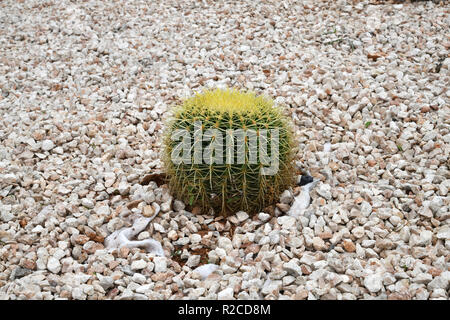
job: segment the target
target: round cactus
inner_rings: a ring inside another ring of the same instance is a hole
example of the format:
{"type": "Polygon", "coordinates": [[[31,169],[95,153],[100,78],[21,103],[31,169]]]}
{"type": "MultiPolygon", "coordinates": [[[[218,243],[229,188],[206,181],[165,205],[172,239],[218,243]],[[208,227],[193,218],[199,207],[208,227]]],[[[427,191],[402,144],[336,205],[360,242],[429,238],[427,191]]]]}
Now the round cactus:
{"type": "Polygon", "coordinates": [[[170,189],[175,196],[191,206],[201,206],[203,210],[213,209],[216,214],[229,215],[241,210],[253,214],[276,202],[283,191],[292,185],[294,180],[293,159],[295,153],[291,120],[283,114],[283,110],[268,98],[249,92],[244,92],[234,89],[217,89],[205,91],[185,100],[182,104],[174,107],[172,117],[167,121],[164,142],[164,162],[170,189]]]}

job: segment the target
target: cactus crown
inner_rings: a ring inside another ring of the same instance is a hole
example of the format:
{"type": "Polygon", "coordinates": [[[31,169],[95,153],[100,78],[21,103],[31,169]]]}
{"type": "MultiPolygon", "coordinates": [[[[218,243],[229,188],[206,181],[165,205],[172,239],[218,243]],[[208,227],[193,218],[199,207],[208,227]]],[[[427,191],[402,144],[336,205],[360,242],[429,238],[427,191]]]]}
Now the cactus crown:
{"type": "Polygon", "coordinates": [[[274,203],[285,189],[292,185],[294,176],[292,162],[295,152],[293,142],[292,126],[289,118],[284,115],[282,109],[274,104],[270,99],[251,92],[244,92],[233,89],[216,89],[198,93],[173,109],[173,115],[166,125],[167,130],[164,139],[164,164],[169,180],[169,186],[174,195],[190,205],[200,205],[204,211],[213,208],[214,212],[224,215],[232,214],[241,209],[253,215],[263,208],[274,203]],[[192,146],[186,150],[188,161],[178,162],[173,160],[175,153],[180,152],[180,140],[174,139],[173,133],[183,129],[191,138],[192,146]],[[271,164],[263,161],[261,148],[265,145],[267,159],[277,160],[277,169],[271,174],[263,174],[263,169],[271,164]],[[241,131],[248,133],[242,140],[230,137],[231,145],[225,143],[231,133],[241,131]],[[195,149],[201,150],[201,164],[195,158],[195,149]],[[222,152],[223,162],[211,159],[222,152]],[[203,136],[197,141],[195,136],[200,130],[203,136]],[[244,152],[244,156],[239,159],[239,150],[244,152]],[[227,159],[230,146],[233,151],[227,159]],[[278,130],[276,136],[271,130],[278,130]],[[254,133],[253,139],[250,132],[254,133]],[[200,128],[195,126],[201,124],[200,128]],[[255,150],[259,155],[255,155],[255,150]]]}

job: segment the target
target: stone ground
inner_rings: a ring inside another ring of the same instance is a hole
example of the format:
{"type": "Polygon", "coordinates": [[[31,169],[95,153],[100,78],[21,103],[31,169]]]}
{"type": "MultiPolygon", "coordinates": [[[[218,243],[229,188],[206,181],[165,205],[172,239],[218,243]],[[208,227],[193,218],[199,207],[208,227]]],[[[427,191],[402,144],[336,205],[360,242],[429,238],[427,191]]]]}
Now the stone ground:
{"type": "Polygon", "coordinates": [[[380,1],[98,1],[30,1],[0,1],[0,299],[448,299],[450,278],[449,143],[449,66],[449,3],[431,1],[397,4],[380,1]],[[286,191],[276,208],[249,218],[243,211],[228,220],[189,212],[183,203],[172,198],[158,177],[160,138],[168,108],[182,98],[202,88],[219,86],[246,88],[274,97],[289,109],[299,135],[299,165],[320,181],[311,192],[311,206],[297,218],[286,215],[299,188],[286,191]],[[166,257],[154,256],[139,248],[110,251],[104,248],[104,237],[129,224],[127,214],[151,216],[157,203],[162,210],[136,240],[152,238],[161,243],[166,257]],[[219,267],[205,279],[193,269],[208,262],[219,267]]]}

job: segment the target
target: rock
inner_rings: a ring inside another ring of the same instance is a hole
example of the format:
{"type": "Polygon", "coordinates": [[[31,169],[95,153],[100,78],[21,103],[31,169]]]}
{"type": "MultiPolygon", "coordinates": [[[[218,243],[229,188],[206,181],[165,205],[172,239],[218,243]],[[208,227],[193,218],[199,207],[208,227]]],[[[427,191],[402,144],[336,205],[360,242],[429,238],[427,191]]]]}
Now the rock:
{"type": "Polygon", "coordinates": [[[188,259],[186,263],[187,266],[192,268],[197,266],[200,262],[201,256],[199,255],[191,255],[188,259]]]}
{"type": "Polygon", "coordinates": [[[146,281],[146,277],[143,275],[139,273],[134,273],[132,277],[132,281],[133,281],[139,284],[144,284],[146,281]]]}
{"type": "Polygon", "coordinates": [[[422,230],[418,235],[416,234],[411,235],[410,240],[410,245],[413,246],[426,246],[430,244],[431,244],[432,238],[432,232],[429,230],[422,230]]]}
{"type": "Polygon", "coordinates": [[[0,213],[1,220],[4,222],[8,222],[14,219],[14,215],[12,211],[11,213],[11,206],[3,206],[3,208],[1,207],[1,203],[0,205],[0,209],[2,209],[0,213]]]}
{"type": "Polygon", "coordinates": [[[99,283],[101,287],[105,290],[108,290],[114,286],[114,279],[110,276],[104,276],[100,274],[97,274],[97,278],[99,279],[99,283]]]}
{"type": "Polygon", "coordinates": [[[372,207],[368,202],[364,201],[361,204],[361,214],[366,217],[367,217],[371,214],[372,210],[372,207]]]}
{"type": "Polygon", "coordinates": [[[375,293],[379,291],[383,288],[383,280],[381,276],[382,275],[375,273],[377,274],[371,274],[365,277],[364,280],[364,285],[370,292],[375,293]]]}
{"type": "Polygon", "coordinates": [[[343,241],[343,246],[345,251],[350,252],[354,252],[356,251],[356,247],[354,243],[351,240],[347,239],[343,241]]]}
{"type": "Polygon", "coordinates": [[[153,283],[149,284],[145,284],[137,288],[136,291],[137,293],[146,294],[147,294],[152,291],[155,285],[156,284],[153,283]]]}
{"type": "Polygon", "coordinates": [[[101,215],[93,214],[89,216],[88,222],[88,226],[91,228],[93,228],[101,226],[103,224],[105,217],[106,216],[101,215]]]}
{"type": "Polygon", "coordinates": [[[128,194],[130,190],[130,185],[125,181],[121,181],[118,186],[118,190],[120,194],[121,195],[123,196],[128,194]]]}
{"type": "Polygon", "coordinates": [[[142,260],[137,260],[132,262],[131,266],[131,270],[135,271],[137,270],[141,270],[147,267],[147,262],[141,259],[142,260]]]}
{"type": "Polygon", "coordinates": [[[291,208],[290,205],[282,203],[278,203],[277,202],[276,207],[278,210],[275,211],[276,216],[277,215],[277,211],[280,211],[284,213],[287,213],[290,209],[291,208]]]}
{"type": "Polygon", "coordinates": [[[233,298],[234,292],[232,288],[226,288],[218,293],[217,299],[220,300],[234,300],[234,296],[233,298]]]}
{"type": "Polygon", "coordinates": [[[167,212],[171,210],[172,201],[167,201],[163,203],[162,203],[160,207],[160,208],[163,213],[167,212]]]}
{"type": "Polygon", "coordinates": [[[302,271],[301,268],[298,263],[298,259],[293,259],[283,264],[283,269],[287,271],[287,272],[295,277],[301,276],[302,275],[302,271]]]}
{"type": "Polygon", "coordinates": [[[142,215],[145,217],[152,217],[154,215],[155,211],[153,207],[154,206],[148,205],[144,206],[144,207],[142,211],[142,215]]]}
{"type": "Polygon", "coordinates": [[[284,286],[288,286],[292,284],[296,279],[295,277],[291,276],[286,276],[282,278],[283,288],[284,286]]]}
{"type": "Polygon", "coordinates": [[[355,237],[359,239],[363,237],[365,235],[365,231],[364,227],[360,226],[359,226],[357,227],[356,227],[352,229],[352,233],[355,237]]]}
{"type": "Polygon", "coordinates": [[[92,200],[88,198],[84,198],[82,199],[81,200],[81,204],[85,207],[89,209],[95,208],[94,207],[95,204],[94,204],[93,200],[92,200]]]}
{"type": "Polygon", "coordinates": [[[266,280],[262,288],[261,293],[264,295],[275,294],[277,295],[278,294],[280,289],[282,286],[282,281],[280,280],[273,280],[267,279],[269,280],[266,280]]]}
{"type": "Polygon", "coordinates": [[[282,217],[278,217],[277,220],[278,224],[280,224],[283,229],[289,229],[295,227],[296,223],[296,221],[295,217],[289,216],[280,216],[282,217]]]}
{"type": "Polygon", "coordinates": [[[50,257],[48,260],[47,265],[47,269],[53,273],[59,273],[61,269],[61,264],[59,260],[54,257],[50,257]]]}
{"type": "Polygon", "coordinates": [[[175,200],[173,203],[173,207],[174,211],[179,212],[185,209],[185,205],[182,201],[178,200],[175,200]]]}
{"type": "Polygon", "coordinates": [[[269,220],[270,219],[270,215],[266,213],[262,212],[261,211],[258,215],[258,219],[262,221],[263,222],[265,222],[269,220]]]}
{"type": "Polygon", "coordinates": [[[96,214],[97,214],[104,217],[105,216],[109,216],[110,214],[110,210],[109,206],[105,205],[102,205],[95,209],[96,214]]]}
{"type": "Polygon", "coordinates": [[[381,219],[389,219],[392,215],[392,209],[388,208],[379,208],[377,212],[377,216],[381,219]]]}
{"type": "Polygon", "coordinates": [[[284,204],[290,204],[293,200],[293,196],[289,190],[285,190],[281,195],[280,198],[280,202],[284,204]]]}
{"type": "Polygon", "coordinates": [[[420,273],[422,274],[418,274],[412,281],[416,283],[425,284],[429,283],[433,278],[431,274],[427,273],[420,273]]]}
{"type": "Polygon", "coordinates": [[[33,271],[29,269],[26,268],[16,267],[12,272],[9,277],[10,281],[15,281],[13,280],[18,279],[28,275],[32,273],[33,271]]]}
{"type": "Polygon", "coordinates": [[[226,250],[227,251],[231,251],[233,248],[232,242],[229,238],[225,237],[219,237],[217,242],[218,248],[222,248],[226,250]]]}
{"type": "Polygon", "coordinates": [[[166,231],[163,226],[158,223],[154,222],[156,223],[153,223],[154,231],[162,233],[165,233],[166,231]]]}
{"type": "Polygon", "coordinates": [[[391,250],[395,248],[396,246],[397,245],[390,240],[388,239],[380,239],[376,241],[376,247],[383,250],[391,250]]]}
{"type": "Polygon", "coordinates": [[[54,141],[48,140],[43,140],[42,143],[42,150],[47,151],[48,151],[52,150],[55,146],[56,145],[52,142],[54,141]]]}
{"type": "Polygon", "coordinates": [[[80,287],[76,287],[74,288],[73,288],[71,293],[74,300],[84,300],[86,296],[83,292],[81,288],[80,287]]]}
{"type": "Polygon", "coordinates": [[[2,181],[3,179],[3,183],[10,185],[17,184],[18,180],[17,176],[15,174],[11,173],[8,173],[4,175],[2,181]]]}
{"type": "Polygon", "coordinates": [[[437,289],[441,289],[448,290],[449,283],[450,279],[450,271],[445,271],[447,272],[443,272],[440,276],[435,277],[433,280],[428,283],[427,288],[427,289],[432,291],[437,289]]]}
{"type": "Polygon", "coordinates": [[[178,235],[176,231],[174,230],[170,230],[167,235],[168,238],[172,241],[176,241],[178,239],[178,235]]]}
{"type": "Polygon", "coordinates": [[[331,186],[328,184],[327,184],[321,183],[316,190],[318,194],[327,200],[331,200],[332,197],[331,192],[331,186]]]}
{"type": "Polygon", "coordinates": [[[385,273],[383,276],[383,284],[384,286],[388,286],[393,284],[395,283],[397,279],[396,280],[395,276],[390,273],[385,273]]]}
{"type": "Polygon", "coordinates": [[[445,225],[443,226],[438,228],[436,233],[436,237],[439,239],[441,239],[450,240],[450,227],[449,225],[445,225]]]}
{"type": "Polygon", "coordinates": [[[315,250],[321,251],[326,249],[327,247],[327,246],[322,238],[318,237],[314,237],[312,241],[314,243],[312,243],[315,250]]]}
{"type": "Polygon", "coordinates": [[[218,269],[219,269],[219,266],[214,264],[207,264],[200,266],[192,271],[199,274],[201,279],[203,280],[205,279],[212,273],[218,269]]]}
{"type": "Polygon", "coordinates": [[[114,183],[116,180],[116,176],[114,172],[106,172],[104,175],[104,181],[105,179],[104,186],[107,188],[111,187],[114,183]]]}
{"type": "Polygon", "coordinates": [[[305,300],[308,296],[308,291],[305,289],[300,289],[302,290],[297,290],[297,291],[293,298],[295,300],[305,300]]]}
{"type": "Polygon", "coordinates": [[[64,195],[66,195],[70,193],[71,191],[71,189],[69,189],[62,185],[61,184],[58,188],[58,190],[57,190],[59,194],[64,195]]]}
{"type": "Polygon", "coordinates": [[[156,272],[166,272],[167,270],[167,259],[164,257],[155,257],[153,261],[154,265],[155,263],[154,270],[156,272]]]}
{"type": "Polygon", "coordinates": [[[241,223],[248,219],[249,217],[249,216],[246,212],[242,211],[240,211],[236,213],[236,216],[239,222],[241,223]]]}
{"type": "Polygon", "coordinates": [[[300,259],[300,263],[308,265],[312,265],[316,262],[316,258],[312,255],[308,253],[307,254],[303,254],[301,258],[300,259]]]}
{"type": "Polygon", "coordinates": [[[190,242],[193,244],[198,244],[200,243],[202,238],[201,237],[199,234],[191,234],[189,238],[190,242]]]}

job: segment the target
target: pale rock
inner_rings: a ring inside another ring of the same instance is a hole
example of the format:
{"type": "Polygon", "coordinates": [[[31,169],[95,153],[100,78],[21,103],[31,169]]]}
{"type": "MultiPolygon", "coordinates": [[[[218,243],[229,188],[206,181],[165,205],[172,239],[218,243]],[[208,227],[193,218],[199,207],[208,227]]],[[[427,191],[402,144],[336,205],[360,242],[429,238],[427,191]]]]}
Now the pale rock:
{"type": "Polygon", "coordinates": [[[185,209],[185,205],[182,201],[178,200],[175,200],[173,203],[173,207],[174,211],[179,212],[185,209]]]}
{"type": "Polygon", "coordinates": [[[52,150],[55,146],[54,142],[51,140],[45,140],[43,141],[42,142],[42,150],[47,151],[48,151],[52,150]]]}
{"type": "Polygon", "coordinates": [[[323,183],[319,185],[319,186],[316,190],[318,194],[327,200],[331,200],[332,196],[331,191],[331,187],[329,184],[325,184],[323,183]]]}
{"type": "Polygon", "coordinates": [[[410,236],[410,244],[413,246],[426,246],[430,244],[431,244],[433,232],[429,230],[423,230],[418,234],[414,234],[410,236]]]}
{"type": "Polygon", "coordinates": [[[278,225],[279,223],[283,229],[289,229],[295,227],[296,223],[296,221],[295,217],[289,216],[285,215],[287,216],[282,216],[277,218],[278,225]]]}
{"type": "Polygon", "coordinates": [[[95,213],[96,213],[101,216],[109,216],[110,212],[110,210],[109,206],[105,205],[102,205],[100,206],[95,209],[95,213]]]}
{"type": "Polygon", "coordinates": [[[269,220],[270,219],[270,215],[266,213],[262,212],[261,211],[258,215],[258,219],[262,221],[263,222],[265,222],[269,220]]]}
{"type": "Polygon", "coordinates": [[[93,209],[95,205],[93,200],[88,198],[82,198],[81,200],[81,204],[85,207],[89,209],[93,209]]]}
{"type": "Polygon", "coordinates": [[[59,260],[54,257],[50,257],[48,260],[47,265],[47,269],[53,273],[58,273],[61,269],[61,264],[59,260]]]}
{"type": "Polygon", "coordinates": [[[313,237],[312,244],[315,250],[322,251],[320,250],[325,250],[327,247],[323,239],[319,237],[313,237]]]}
{"type": "Polygon", "coordinates": [[[301,276],[302,275],[302,271],[301,268],[298,263],[298,259],[293,259],[283,264],[283,269],[287,271],[287,272],[295,277],[301,276]]]}
{"type": "Polygon", "coordinates": [[[236,213],[236,218],[237,216],[238,221],[242,223],[243,222],[249,218],[249,216],[246,212],[242,211],[240,211],[236,213]]]}
{"type": "Polygon", "coordinates": [[[143,275],[139,273],[134,273],[132,277],[132,281],[136,282],[137,283],[142,285],[143,284],[146,282],[146,277],[143,275]]]}
{"type": "Polygon", "coordinates": [[[201,256],[199,255],[190,255],[186,263],[187,266],[192,268],[197,266],[200,262],[201,256]]]}
{"type": "Polygon", "coordinates": [[[137,260],[132,262],[131,266],[131,270],[135,271],[137,270],[141,270],[147,267],[147,262],[141,259],[142,260],[137,260]]]}
{"type": "Polygon", "coordinates": [[[278,294],[282,286],[282,281],[280,280],[273,280],[267,279],[264,284],[261,290],[261,293],[264,295],[274,294],[278,294]]]}
{"type": "Polygon", "coordinates": [[[354,236],[359,239],[360,238],[361,238],[365,235],[365,231],[364,227],[360,226],[353,228],[352,231],[351,231],[354,236]]]}
{"type": "Polygon", "coordinates": [[[437,229],[436,236],[439,239],[443,239],[450,240],[450,225],[447,224],[442,226],[437,229]]]}
{"type": "Polygon", "coordinates": [[[198,273],[200,276],[202,280],[206,279],[210,274],[219,269],[219,266],[215,264],[207,264],[200,266],[193,270],[193,272],[198,273]]]}
{"type": "Polygon", "coordinates": [[[154,270],[156,272],[166,272],[167,270],[167,259],[164,257],[155,257],[153,261],[154,265],[155,263],[154,270]]]}
{"type": "Polygon", "coordinates": [[[379,291],[383,288],[383,280],[381,275],[377,273],[373,274],[371,274],[365,277],[364,280],[364,285],[370,292],[375,293],[379,291]]]}
{"type": "Polygon", "coordinates": [[[234,300],[234,293],[233,288],[228,287],[228,288],[225,289],[219,292],[217,298],[219,300],[234,300]]]}
{"type": "Polygon", "coordinates": [[[121,181],[118,186],[118,190],[120,194],[121,195],[123,196],[128,194],[130,190],[130,185],[125,181],[121,181]]]}

